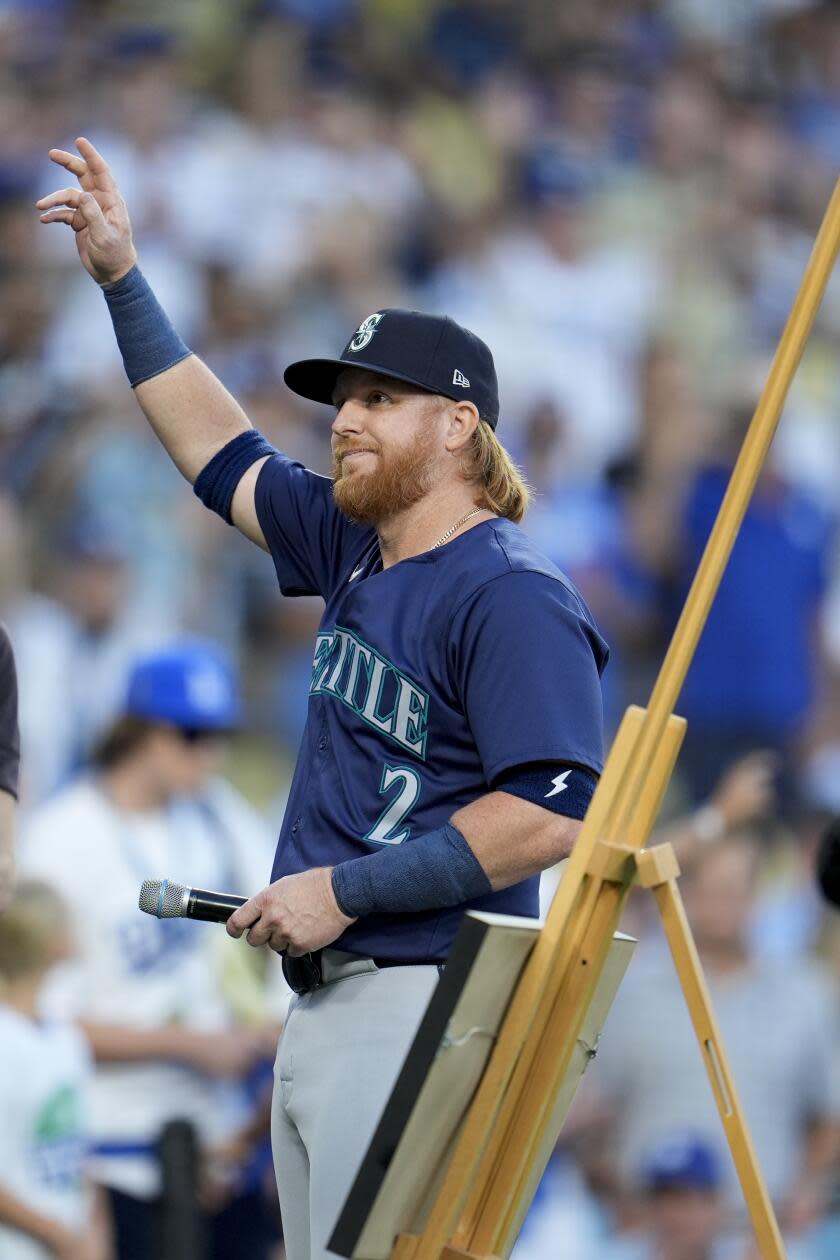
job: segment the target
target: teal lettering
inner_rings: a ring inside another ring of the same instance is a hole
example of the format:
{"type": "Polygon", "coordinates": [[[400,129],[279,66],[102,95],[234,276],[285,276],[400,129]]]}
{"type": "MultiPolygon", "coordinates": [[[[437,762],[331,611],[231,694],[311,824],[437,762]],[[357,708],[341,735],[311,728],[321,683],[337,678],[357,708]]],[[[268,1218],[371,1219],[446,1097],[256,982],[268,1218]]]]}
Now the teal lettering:
{"type": "Polygon", "coordinates": [[[389,737],[401,746],[423,759],[426,751],[429,696],[398,669],[350,631],[338,625],[333,632],[318,634],[314,655],[310,693],[330,695],[358,714],[365,723],[389,737]],[[384,703],[392,703],[391,711],[385,716],[381,711],[386,689],[389,698],[384,703]],[[365,682],[359,686],[363,665],[365,672],[365,682]]]}
{"type": "Polygon", "coordinates": [[[337,684],[346,660],[348,647],[353,640],[348,632],[336,628],[335,639],[339,641],[339,650],[336,661],[329,678],[322,689],[337,695],[337,684]]]}
{"type": "Polygon", "coordinates": [[[388,734],[392,734],[393,712],[385,718],[380,717],[377,710],[381,697],[384,682],[390,669],[389,665],[379,657],[375,657],[373,667],[369,673],[368,690],[364,706],[361,712],[363,717],[372,725],[388,734]]]}
{"type": "Polygon", "coordinates": [[[328,670],[333,641],[333,636],[328,634],[319,634],[317,638],[313,664],[312,679],[309,693],[314,694],[320,691],[324,676],[328,670]]]}
{"type": "Polygon", "coordinates": [[[396,704],[393,734],[396,740],[422,757],[425,753],[427,712],[429,699],[427,694],[421,691],[404,676],[399,676],[399,690],[396,704]]]}
{"type": "Polygon", "coordinates": [[[372,650],[353,639],[354,654],[351,663],[348,678],[343,697],[346,703],[352,708],[359,708],[355,697],[360,669],[363,663],[369,671],[373,654],[372,650]]]}

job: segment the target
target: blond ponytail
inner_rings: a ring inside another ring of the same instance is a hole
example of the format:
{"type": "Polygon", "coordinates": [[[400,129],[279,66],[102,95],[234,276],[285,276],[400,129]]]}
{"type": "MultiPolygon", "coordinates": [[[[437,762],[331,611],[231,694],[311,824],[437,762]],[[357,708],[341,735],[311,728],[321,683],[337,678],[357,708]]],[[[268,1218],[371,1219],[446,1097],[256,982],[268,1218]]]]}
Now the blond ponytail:
{"type": "Polygon", "coordinates": [[[509,519],[517,523],[521,521],[532,499],[532,492],[521,473],[496,436],[494,430],[485,421],[480,421],[474,432],[463,467],[463,475],[467,481],[479,487],[478,504],[499,516],[509,519]]]}

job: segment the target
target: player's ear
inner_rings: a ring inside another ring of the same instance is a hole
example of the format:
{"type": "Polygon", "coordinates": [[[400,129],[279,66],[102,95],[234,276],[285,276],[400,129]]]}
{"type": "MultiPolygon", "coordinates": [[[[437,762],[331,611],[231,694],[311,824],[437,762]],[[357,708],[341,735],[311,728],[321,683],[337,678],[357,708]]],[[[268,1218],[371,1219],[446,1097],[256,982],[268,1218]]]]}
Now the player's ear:
{"type": "Polygon", "coordinates": [[[446,449],[451,453],[456,454],[462,451],[467,447],[480,420],[478,411],[473,403],[466,401],[449,403],[445,440],[446,449]]]}

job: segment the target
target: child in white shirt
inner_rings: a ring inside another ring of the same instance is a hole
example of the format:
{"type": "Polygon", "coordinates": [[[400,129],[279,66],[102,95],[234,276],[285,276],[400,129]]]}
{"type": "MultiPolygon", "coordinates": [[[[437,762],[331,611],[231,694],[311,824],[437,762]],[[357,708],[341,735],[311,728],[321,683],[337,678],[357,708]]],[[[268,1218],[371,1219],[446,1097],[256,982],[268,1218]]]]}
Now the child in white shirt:
{"type": "Polygon", "coordinates": [[[8,909],[0,916],[0,1255],[5,1260],[107,1260],[112,1254],[104,1209],[85,1174],[88,1150],[87,1098],[92,1072],[91,1055],[82,1034],[71,1024],[42,1021],[38,1015],[39,993],[48,970],[71,953],[65,908],[58,894],[48,884],[32,880],[21,882],[8,909]]]}

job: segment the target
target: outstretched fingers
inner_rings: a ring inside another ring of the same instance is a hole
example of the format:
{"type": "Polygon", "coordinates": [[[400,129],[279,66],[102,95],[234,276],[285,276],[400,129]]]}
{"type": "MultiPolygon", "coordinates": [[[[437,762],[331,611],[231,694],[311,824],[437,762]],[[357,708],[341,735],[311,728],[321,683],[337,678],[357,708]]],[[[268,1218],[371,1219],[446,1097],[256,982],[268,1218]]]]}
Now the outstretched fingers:
{"type": "Polygon", "coordinates": [[[61,222],[72,226],[77,213],[75,210],[63,209],[58,209],[40,215],[40,222],[47,224],[57,222],[61,222]]]}
{"type": "Polygon", "coordinates": [[[71,187],[59,190],[42,198],[35,205],[42,212],[40,218],[43,223],[56,221],[71,222],[76,212],[80,213],[86,224],[90,225],[103,219],[102,211],[96,199],[90,192],[71,187]],[[60,209],[69,213],[70,217],[51,217],[49,212],[60,209]]]}
{"type": "Polygon", "coordinates": [[[71,226],[81,262],[90,275],[101,285],[111,284],[127,274],[138,259],[131,238],[131,229],[126,206],[104,160],[92,144],[82,137],[76,142],[80,152],[78,156],[62,149],[51,149],[49,155],[53,162],[78,179],[80,186],[62,188],[40,198],[35,204],[43,224],[61,223],[71,226]]]}
{"type": "Polygon", "coordinates": [[[87,171],[87,166],[84,160],[80,156],[57,148],[53,148],[48,151],[48,157],[56,164],[63,167],[69,171],[74,175],[81,179],[87,171]]]}
{"type": "Polygon", "coordinates": [[[69,223],[74,232],[81,232],[83,228],[92,228],[94,232],[105,225],[105,219],[96,197],[80,188],[62,188],[35,203],[40,211],[40,223],[69,223]]]}
{"type": "Polygon", "coordinates": [[[80,201],[84,194],[80,189],[69,187],[54,192],[43,197],[36,202],[36,207],[43,211],[59,205],[67,205],[78,208],[80,201]]]}
{"type": "Polygon", "coordinates": [[[79,153],[75,154],[59,148],[50,149],[48,155],[51,161],[64,168],[77,177],[82,187],[87,190],[97,188],[103,191],[116,191],[117,186],[106,161],[91,142],[84,137],[79,137],[75,143],[79,153]]]}
{"type": "Polygon", "coordinates": [[[97,187],[104,189],[116,190],[116,183],[105,160],[92,143],[84,137],[79,137],[75,142],[77,148],[83,159],[87,170],[94,177],[97,187]]]}

